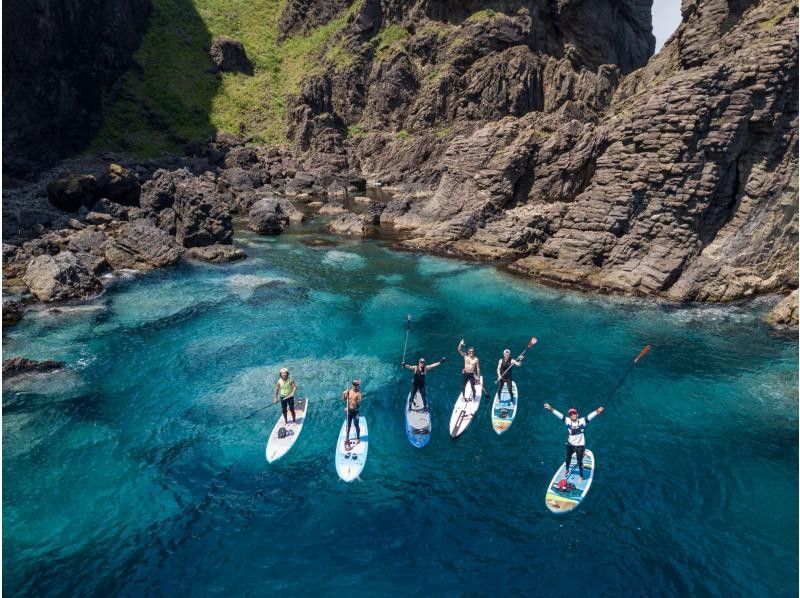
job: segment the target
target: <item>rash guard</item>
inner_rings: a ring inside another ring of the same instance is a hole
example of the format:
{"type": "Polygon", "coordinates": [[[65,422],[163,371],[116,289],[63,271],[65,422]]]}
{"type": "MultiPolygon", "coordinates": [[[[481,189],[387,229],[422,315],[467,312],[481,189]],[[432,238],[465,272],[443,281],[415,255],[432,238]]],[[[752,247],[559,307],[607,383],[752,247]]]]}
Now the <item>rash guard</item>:
{"type": "Polygon", "coordinates": [[[575,446],[585,446],[584,430],[588,422],[592,420],[597,414],[596,410],[591,412],[584,418],[577,418],[574,423],[569,417],[564,415],[555,409],[552,410],[553,415],[564,422],[567,428],[568,434],[568,444],[575,446]]]}

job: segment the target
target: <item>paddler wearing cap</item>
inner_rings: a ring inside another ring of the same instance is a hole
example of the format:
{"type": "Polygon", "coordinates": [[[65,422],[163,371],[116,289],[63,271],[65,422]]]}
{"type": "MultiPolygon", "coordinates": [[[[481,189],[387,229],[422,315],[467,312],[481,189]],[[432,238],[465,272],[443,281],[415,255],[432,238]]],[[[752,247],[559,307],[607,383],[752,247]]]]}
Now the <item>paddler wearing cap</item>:
{"type": "Polygon", "coordinates": [[[549,411],[560,420],[564,422],[567,428],[568,436],[566,447],[566,466],[568,473],[573,452],[576,456],[580,474],[580,481],[583,482],[583,458],[585,450],[585,443],[584,430],[588,422],[604,411],[604,407],[599,407],[590,413],[584,418],[579,418],[579,414],[576,408],[569,408],[567,417],[555,409],[545,402],[544,408],[549,411]]]}
{"type": "Polygon", "coordinates": [[[428,369],[433,369],[437,367],[447,359],[443,357],[440,361],[426,365],[424,357],[420,357],[418,361],[417,365],[410,365],[403,362],[402,367],[409,369],[413,372],[412,387],[407,408],[411,411],[415,395],[418,390],[422,398],[423,406],[423,412],[427,412],[428,408],[425,385],[426,376],[428,369]]]}
{"type": "Polygon", "coordinates": [[[498,390],[497,391],[498,397],[501,396],[503,386],[506,384],[512,403],[515,399],[513,391],[512,373],[513,367],[520,367],[524,358],[523,354],[517,359],[512,359],[510,349],[505,349],[502,356],[498,362],[497,373],[498,390]]]}
{"type": "Polygon", "coordinates": [[[295,381],[289,377],[289,371],[286,367],[280,369],[279,374],[279,378],[275,386],[274,398],[273,402],[277,402],[280,395],[281,407],[286,426],[289,424],[287,416],[287,408],[291,413],[293,418],[291,423],[296,423],[294,404],[294,398],[297,388],[295,381]]]}
{"type": "Polygon", "coordinates": [[[347,404],[347,411],[346,435],[344,444],[346,449],[352,444],[357,444],[360,442],[359,409],[363,397],[360,388],[360,379],[353,379],[351,387],[343,392],[342,398],[347,404]],[[350,439],[350,434],[351,422],[355,423],[356,437],[351,444],[350,439]]]}

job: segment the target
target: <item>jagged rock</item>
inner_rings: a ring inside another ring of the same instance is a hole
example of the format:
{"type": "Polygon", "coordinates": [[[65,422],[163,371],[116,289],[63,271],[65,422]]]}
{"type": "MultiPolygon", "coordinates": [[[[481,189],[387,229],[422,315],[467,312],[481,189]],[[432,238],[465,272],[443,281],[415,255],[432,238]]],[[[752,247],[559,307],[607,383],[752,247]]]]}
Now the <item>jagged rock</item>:
{"type": "Polygon", "coordinates": [[[221,71],[236,72],[241,72],[249,75],[253,75],[253,66],[247,56],[242,42],[234,38],[223,36],[218,36],[213,40],[209,52],[209,56],[216,67],[221,71]]]}
{"type": "Polygon", "coordinates": [[[103,197],[107,198],[113,202],[128,206],[139,206],[139,200],[141,187],[134,173],[118,164],[112,163],[107,166],[106,171],[99,181],[100,191],[103,197]]]}
{"type": "MultiPolygon", "coordinates": [[[[117,220],[129,220],[129,209],[122,205],[111,201],[107,198],[100,198],[91,209],[91,213],[100,214],[106,214],[117,220]]],[[[87,215],[88,220],[89,215],[87,215]]]]}
{"type": "Polygon", "coordinates": [[[20,301],[12,300],[4,300],[2,304],[2,320],[3,326],[9,326],[21,320],[23,316],[23,306],[20,301]]]}
{"type": "Polygon", "coordinates": [[[796,289],[776,305],[766,316],[766,321],[774,326],[778,326],[798,328],[798,290],[796,289]]]}
{"type": "Polygon", "coordinates": [[[152,178],[143,185],[140,201],[142,207],[154,211],[156,223],[168,232],[175,235],[177,242],[185,247],[196,247],[220,243],[229,245],[233,236],[233,228],[230,211],[229,199],[219,194],[216,180],[211,176],[195,176],[185,170],[168,171],[162,169],[155,172],[152,178]]]}
{"type": "Polygon", "coordinates": [[[349,212],[335,217],[331,220],[327,226],[328,230],[334,233],[351,236],[357,236],[362,237],[368,234],[369,228],[368,224],[365,222],[364,217],[349,212]]]}
{"type": "Polygon", "coordinates": [[[107,224],[111,223],[114,219],[110,214],[92,211],[88,213],[85,217],[86,223],[94,225],[98,225],[107,224]]]}
{"type": "Polygon", "coordinates": [[[73,174],[57,179],[48,184],[47,191],[49,201],[57,208],[71,212],[76,212],[82,206],[90,207],[97,201],[100,188],[97,179],[92,175],[73,174]]]}
{"type": "Polygon", "coordinates": [[[115,269],[133,269],[146,271],[175,264],[181,258],[182,250],[166,232],[145,220],[137,220],[122,225],[116,235],[106,242],[105,257],[110,266],[115,269]]]}
{"type": "Polygon", "coordinates": [[[39,361],[18,357],[3,360],[2,374],[4,379],[28,373],[39,373],[48,372],[60,369],[66,366],[65,362],[50,360],[39,361]]]}
{"type": "Polygon", "coordinates": [[[93,274],[97,275],[108,269],[108,264],[105,257],[105,247],[107,239],[106,235],[102,231],[87,228],[70,237],[67,247],[76,257],[80,263],[86,267],[93,274]]]}
{"type": "Polygon", "coordinates": [[[184,253],[184,257],[191,259],[196,259],[209,262],[218,263],[230,262],[246,258],[245,252],[238,248],[231,245],[224,245],[217,244],[207,246],[190,248],[184,253]]]}
{"type": "Polygon", "coordinates": [[[31,260],[24,275],[23,280],[33,295],[41,301],[55,301],[73,298],[84,298],[94,296],[103,290],[100,282],[77,258],[72,252],[64,251],[55,256],[41,255],[31,260]]]}
{"type": "Polygon", "coordinates": [[[249,220],[248,227],[252,230],[260,234],[279,234],[285,230],[290,224],[290,205],[288,201],[275,197],[266,197],[256,202],[252,207],[248,215],[249,220]]]}

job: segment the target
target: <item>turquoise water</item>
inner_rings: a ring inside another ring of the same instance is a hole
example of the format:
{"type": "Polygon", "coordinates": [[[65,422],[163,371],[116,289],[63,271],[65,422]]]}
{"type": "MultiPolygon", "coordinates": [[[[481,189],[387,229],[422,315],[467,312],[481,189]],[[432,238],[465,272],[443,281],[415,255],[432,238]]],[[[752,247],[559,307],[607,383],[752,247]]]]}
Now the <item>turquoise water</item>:
{"type": "Polygon", "coordinates": [[[56,313],[41,310],[4,334],[4,355],[66,360],[69,371],[6,383],[3,396],[3,590],[12,595],[263,595],[283,591],[317,594],[550,595],[559,587],[571,595],[796,595],[798,551],[797,342],[762,325],[760,305],[682,308],[650,302],[593,297],[545,288],[485,266],[392,251],[375,240],[314,247],[303,242],[322,235],[313,231],[267,239],[240,232],[236,238],[250,257],[244,262],[221,266],[197,264],[120,279],[100,300],[56,313]],[[462,438],[451,440],[446,425],[461,382],[456,344],[463,335],[476,349],[488,374],[507,345],[517,354],[532,334],[540,339],[515,377],[522,394],[519,415],[506,435],[495,435],[486,403],[462,438]],[[565,431],[541,403],[589,410],[599,405],[637,352],[648,342],[653,348],[586,432],[598,464],[592,491],[577,512],[559,518],[543,505],[547,483],[563,457],[565,431]],[[347,379],[362,378],[371,443],[362,479],[347,485],[336,477],[332,455],[344,413],[337,399],[347,379]],[[262,410],[280,366],[287,366],[310,403],[308,422],[297,445],[278,464],[266,465],[263,446],[279,412],[273,407],[262,410]],[[414,449],[405,438],[403,407],[410,379],[400,368],[407,312],[413,315],[407,358],[450,359],[428,377],[434,435],[426,448],[414,449]]]}

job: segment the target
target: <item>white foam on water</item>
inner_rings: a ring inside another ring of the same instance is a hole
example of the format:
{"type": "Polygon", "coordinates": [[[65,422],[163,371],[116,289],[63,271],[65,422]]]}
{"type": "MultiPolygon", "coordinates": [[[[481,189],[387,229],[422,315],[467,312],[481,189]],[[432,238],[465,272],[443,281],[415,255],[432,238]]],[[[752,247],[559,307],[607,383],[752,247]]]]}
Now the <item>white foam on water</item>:
{"type": "Polygon", "coordinates": [[[366,267],[366,259],[358,254],[337,250],[328,250],[322,260],[322,263],[329,266],[340,268],[346,270],[356,270],[366,267]]]}
{"type": "Polygon", "coordinates": [[[393,274],[379,275],[374,278],[388,284],[398,284],[403,282],[405,278],[402,274],[397,273],[393,274]]]}

